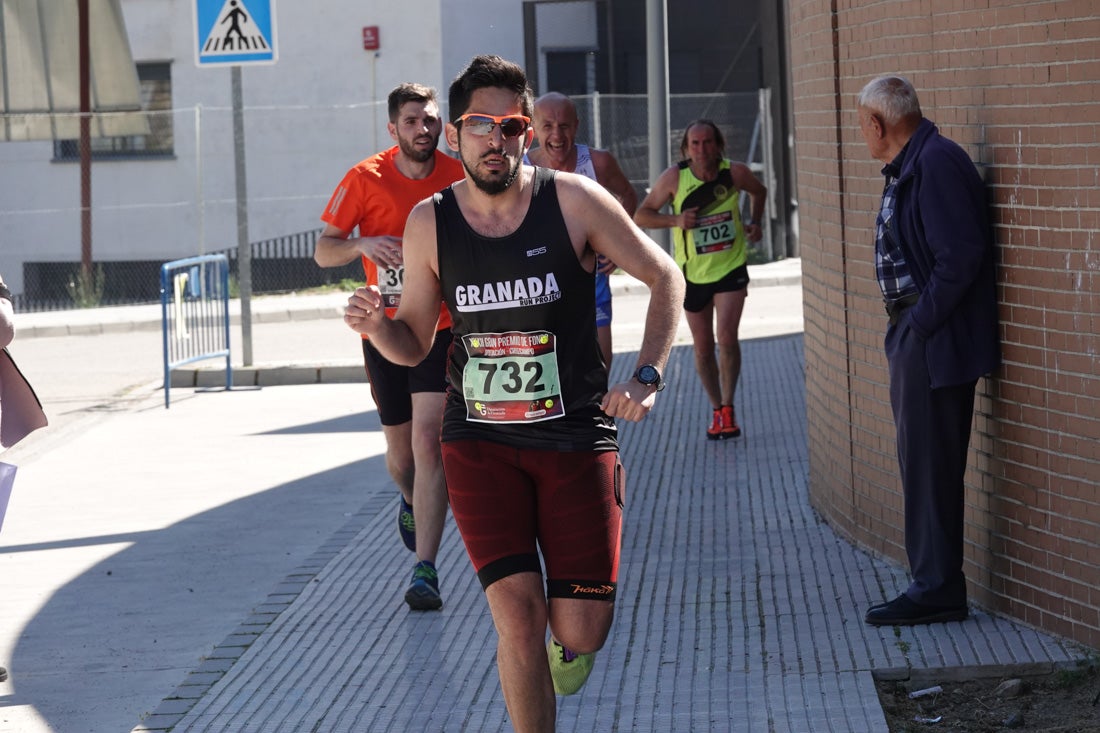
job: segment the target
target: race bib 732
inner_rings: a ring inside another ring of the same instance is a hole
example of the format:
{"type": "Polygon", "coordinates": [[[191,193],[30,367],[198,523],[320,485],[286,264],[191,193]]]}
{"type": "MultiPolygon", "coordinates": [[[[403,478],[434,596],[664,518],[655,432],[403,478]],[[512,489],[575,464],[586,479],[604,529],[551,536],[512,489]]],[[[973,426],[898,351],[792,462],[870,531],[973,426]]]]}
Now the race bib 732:
{"type": "Polygon", "coordinates": [[[545,331],[468,334],[461,339],[469,357],[462,374],[462,391],[467,407],[467,420],[477,422],[501,422],[514,423],[535,422],[557,418],[564,415],[554,334],[545,331]]]}

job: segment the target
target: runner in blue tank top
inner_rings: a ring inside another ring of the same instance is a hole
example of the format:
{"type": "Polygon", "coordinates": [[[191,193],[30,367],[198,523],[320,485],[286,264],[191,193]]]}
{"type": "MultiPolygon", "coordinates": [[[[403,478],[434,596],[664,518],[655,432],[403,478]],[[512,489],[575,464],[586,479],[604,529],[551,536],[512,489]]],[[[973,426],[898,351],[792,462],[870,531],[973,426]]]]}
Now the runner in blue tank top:
{"type": "MultiPolygon", "coordinates": [[[[575,143],[579,122],[575,105],[569,97],[557,92],[548,92],[534,102],[533,127],[539,147],[528,152],[524,160],[534,165],[582,175],[598,182],[620,201],[629,216],[633,216],[637,205],[637,193],[615,158],[610,152],[575,143]]],[[[609,371],[612,359],[612,297],[609,276],[616,268],[616,264],[600,255],[596,275],[596,318],[597,332],[602,353],[609,371]]]]}

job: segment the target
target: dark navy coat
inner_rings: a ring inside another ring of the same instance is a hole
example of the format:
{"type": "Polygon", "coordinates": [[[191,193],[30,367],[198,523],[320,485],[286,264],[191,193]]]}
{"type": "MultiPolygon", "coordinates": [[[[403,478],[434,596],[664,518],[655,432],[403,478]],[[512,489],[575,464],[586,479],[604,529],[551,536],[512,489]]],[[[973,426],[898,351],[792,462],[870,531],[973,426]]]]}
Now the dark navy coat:
{"type": "Polygon", "coordinates": [[[993,371],[1000,363],[999,334],[995,283],[993,238],[984,183],[966,152],[956,143],[940,134],[933,122],[923,118],[908,144],[897,183],[894,214],[885,233],[896,241],[902,251],[921,297],[911,309],[910,323],[915,333],[925,341],[932,388],[964,384],[993,371]]]}

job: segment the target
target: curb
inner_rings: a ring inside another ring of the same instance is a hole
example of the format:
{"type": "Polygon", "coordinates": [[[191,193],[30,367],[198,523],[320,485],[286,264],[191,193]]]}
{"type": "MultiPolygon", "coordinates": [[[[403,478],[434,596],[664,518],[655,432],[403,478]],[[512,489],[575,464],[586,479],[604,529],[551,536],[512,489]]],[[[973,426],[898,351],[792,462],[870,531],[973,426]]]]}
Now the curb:
{"type": "MultiPolygon", "coordinates": [[[[157,331],[163,329],[160,305],[142,305],[117,308],[105,308],[82,311],[59,311],[21,314],[18,332],[19,338],[50,337],[157,331]],[[62,318],[73,318],[62,323],[62,318]]],[[[346,294],[339,294],[331,304],[309,304],[296,308],[296,296],[268,296],[253,301],[254,309],[251,313],[251,323],[257,324],[315,320],[342,317],[341,303],[346,302],[346,294]]],[[[240,326],[240,300],[233,300],[230,305],[230,326],[240,326]]]]}
{"type": "MultiPolygon", "coordinates": [[[[362,362],[349,362],[344,363],[299,365],[283,364],[255,365],[247,367],[232,367],[232,388],[245,388],[317,384],[364,383],[368,381],[362,362]]],[[[223,389],[226,384],[225,367],[181,367],[171,371],[171,388],[223,389]]]]}

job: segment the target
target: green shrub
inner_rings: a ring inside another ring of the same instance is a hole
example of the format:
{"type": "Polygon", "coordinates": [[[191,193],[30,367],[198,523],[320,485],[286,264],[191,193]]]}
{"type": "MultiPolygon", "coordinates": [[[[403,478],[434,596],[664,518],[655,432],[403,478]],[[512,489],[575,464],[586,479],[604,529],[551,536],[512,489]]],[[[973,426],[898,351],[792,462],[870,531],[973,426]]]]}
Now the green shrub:
{"type": "Polygon", "coordinates": [[[105,276],[102,266],[97,266],[94,271],[83,267],[75,277],[71,277],[67,285],[67,290],[76,308],[93,308],[101,305],[105,288],[105,276]]]}

